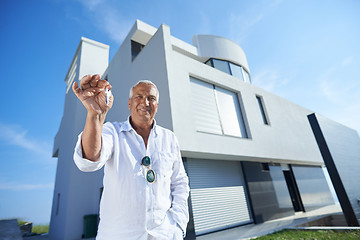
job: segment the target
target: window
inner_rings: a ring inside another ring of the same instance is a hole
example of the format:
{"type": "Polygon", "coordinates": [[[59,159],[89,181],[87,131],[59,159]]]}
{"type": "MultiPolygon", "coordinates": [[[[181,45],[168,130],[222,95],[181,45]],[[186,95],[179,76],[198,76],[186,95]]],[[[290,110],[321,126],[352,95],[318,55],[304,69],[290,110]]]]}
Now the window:
{"type": "Polygon", "coordinates": [[[231,72],[233,76],[238,78],[242,80],[243,81],[244,81],[244,77],[243,75],[241,66],[233,64],[234,63],[230,63],[230,66],[231,72]]]}
{"type": "Polygon", "coordinates": [[[266,114],[264,106],[263,99],[262,97],[257,95],[256,97],[258,104],[259,108],[263,121],[263,122],[265,125],[269,125],[269,121],[266,114]]]}
{"type": "Polygon", "coordinates": [[[135,58],[141,51],[144,47],[144,45],[132,40],[131,41],[131,48],[132,62],[135,58]]]}
{"type": "Polygon", "coordinates": [[[219,70],[231,75],[230,69],[229,67],[229,63],[226,61],[216,59],[212,59],[213,67],[219,70]]]}
{"type": "Polygon", "coordinates": [[[245,82],[251,83],[250,75],[242,66],[223,60],[221,60],[217,59],[211,58],[209,60],[204,63],[228,74],[240,79],[245,82]]]}
{"type": "Polygon", "coordinates": [[[220,118],[223,131],[224,134],[229,135],[237,136],[247,138],[247,134],[245,128],[237,94],[222,88],[215,86],[216,99],[217,99],[220,118]]]}
{"type": "Polygon", "coordinates": [[[192,96],[193,108],[195,119],[196,128],[198,131],[207,132],[218,134],[222,134],[216,100],[214,94],[214,89],[213,85],[198,80],[190,77],[191,86],[192,90],[192,96]]]}
{"type": "Polygon", "coordinates": [[[242,69],[244,74],[245,82],[251,83],[251,81],[249,73],[243,68],[242,69]]]}
{"type": "Polygon", "coordinates": [[[261,171],[264,172],[269,172],[270,170],[269,163],[261,163],[261,171]]]}
{"type": "Polygon", "coordinates": [[[60,193],[58,193],[57,196],[56,210],[56,214],[55,215],[57,216],[59,212],[60,200],[60,193]]]}
{"type": "Polygon", "coordinates": [[[246,139],[248,136],[245,126],[238,96],[236,93],[190,77],[192,92],[192,98],[195,121],[197,131],[219,134],[221,134],[241,137],[246,139]]]}
{"type": "Polygon", "coordinates": [[[212,63],[212,59],[209,59],[209,60],[205,62],[205,64],[210,66],[213,67],[212,63]]]}

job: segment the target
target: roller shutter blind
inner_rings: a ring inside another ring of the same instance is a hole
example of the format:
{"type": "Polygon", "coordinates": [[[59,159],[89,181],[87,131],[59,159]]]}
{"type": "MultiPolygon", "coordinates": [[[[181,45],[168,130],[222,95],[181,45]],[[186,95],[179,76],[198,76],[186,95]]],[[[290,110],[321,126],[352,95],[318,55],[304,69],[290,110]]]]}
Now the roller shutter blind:
{"type": "Polygon", "coordinates": [[[192,208],[194,220],[195,231],[196,235],[202,234],[244,224],[251,222],[242,173],[240,165],[240,162],[230,161],[203,160],[199,159],[188,159],[188,167],[187,171],[190,179],[191,196],[192,208]]]}
{"type": "Polygon", "coordinates": [[[203,132],[235,136],[244,138],[248,137],[244,121],[244,117],[240,107],[240,100],[237,93],[219,87],[196,79],[192,77],[190,77],[193,114],[195,121],[196,130],[203,132]]]}
{"type": "Polygon", "coordinates": [[[196,130],[199,131],[220,134],[222,134],[221,126],[214,93],[214,89],[213,85],[195,79],[190,77],[192,97],[193,108],[195,119],[196,130]]]}

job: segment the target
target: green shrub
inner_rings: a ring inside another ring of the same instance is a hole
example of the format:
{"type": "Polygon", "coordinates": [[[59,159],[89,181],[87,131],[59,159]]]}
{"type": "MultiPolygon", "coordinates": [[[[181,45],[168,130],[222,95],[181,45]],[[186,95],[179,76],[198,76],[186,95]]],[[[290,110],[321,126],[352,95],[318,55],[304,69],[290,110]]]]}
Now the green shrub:
{"type": "MultiPolygon", "coordinates": [[[[49,231],[49,225],[33,225],[32,228],[32,233],[41,234],[50,232],[49,231]]],[[[20,227],[21,226],[29,222],[27,221],[25,221],[21,219],[18,219],[18,223],[20,227]]]]}
{"type": "Polygon", "coordinates": [[[48,233],[49,231],[49,225],[34,225],[32,228],[32,232],[37,234],[48,233]]]}

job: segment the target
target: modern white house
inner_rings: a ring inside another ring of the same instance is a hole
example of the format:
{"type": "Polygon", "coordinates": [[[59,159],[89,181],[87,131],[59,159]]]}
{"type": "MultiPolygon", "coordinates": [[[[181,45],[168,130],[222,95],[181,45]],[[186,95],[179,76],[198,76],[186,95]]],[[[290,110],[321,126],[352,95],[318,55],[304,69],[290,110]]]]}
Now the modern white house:
{"type": "Polygon", "coordinates": [[[107,117],[107,121],[125,121],[129,114],[127,102],[129,90],[138,80],[149,79],[157,85],[160,93],[160,101],[156,120],[158,124],[173,131],[179,140],[183,161],[189,178],[191,190],[189,200],[190,221],[187,230],[187,239],[193,239],[197,236],[250,223],[258,223],[334,204],[323,170],[326,164],[347,221],[349,225],[358,226],[360,217],[360,192],[357,186],[360,176],[353,171],[354,167],[360,170],[360,140],[357,132],[251,84],[251,72],[244,52],[238,44],[222,37],[209,35],[194,35],[192,45],[172,36],[167,24],[156,28],[137,20],[109,64],[109,46],[82,37],[65,79],[66,85],[66,94],[63,118],[54,143],[53,156],[58,158],[58,162],[50,228],[50,238],[71,240],[92,237],[92,229],[96,230],[96,222],[102,190],[102,170],[92,173],[82,173],[75,165],[72,157],[78,134],[84,129],[86,110],[70,89],[73,82],[78,81],[86,74],[99,73],[111,83],[115,102],[107,117]]]}

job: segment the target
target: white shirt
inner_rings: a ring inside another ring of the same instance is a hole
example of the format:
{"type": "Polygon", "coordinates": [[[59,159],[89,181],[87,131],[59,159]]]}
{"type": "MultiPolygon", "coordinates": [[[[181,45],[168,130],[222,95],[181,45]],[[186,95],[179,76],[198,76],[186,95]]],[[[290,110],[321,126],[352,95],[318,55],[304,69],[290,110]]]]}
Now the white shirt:
{"type": "Polygon", "coordinates": [[[78,138],[74,153],[74,160],[79,169],[86,172],[97,171],[105,165],[103,182],[104,188],[100,206],[100,221],[98,229],[97,240],[111,239],[109,240],[126,239],[143,240],[150,239],[182,239],[185,234],[186,228],[189,218],[187,201],[189,193],[188,178],[183,165],[177,140],[175,136],[171,131],[156,125],[155,121],[149,137],[146,149],[143,138],[130,126],[129,119],[125,122],[105,123],[103,127],[101,155],[99,161],[93,162],[82,157],[81,133],[78,138]],[[154,183],[148,183],[145,177],[147,168],[140,163],[144,156],[149,156],[151,160],[151,168],[156,172],[156,179],[154,183]]]}

